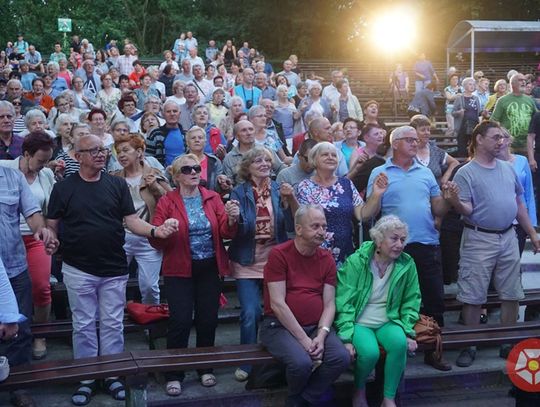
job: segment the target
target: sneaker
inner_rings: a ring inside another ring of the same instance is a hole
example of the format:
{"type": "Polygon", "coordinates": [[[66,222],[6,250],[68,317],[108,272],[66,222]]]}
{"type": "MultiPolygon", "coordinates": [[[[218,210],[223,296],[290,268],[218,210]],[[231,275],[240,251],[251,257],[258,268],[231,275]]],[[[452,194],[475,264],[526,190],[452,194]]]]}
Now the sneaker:
{"type": "Polygon", "coordinates": [[[242,382],[247,380],[249,376],[249,373],[240,368],[237,368],[234,374],[237,381],[242,382]]]}
{"type": "Polygon", "coordinates": [[[466,348],[461,351],[456,361],[456,365],[460,367],[468,367],[472,365],[475,359],[476,354],[476,350],[472,348],[466,348]]]}
{"type": "Polygon", "coordinates": [[[0,382],[6,380],[9,375],[10,371],[10,368],[9,363],[7,357],[3,356],[0,356],[0,382]]]}

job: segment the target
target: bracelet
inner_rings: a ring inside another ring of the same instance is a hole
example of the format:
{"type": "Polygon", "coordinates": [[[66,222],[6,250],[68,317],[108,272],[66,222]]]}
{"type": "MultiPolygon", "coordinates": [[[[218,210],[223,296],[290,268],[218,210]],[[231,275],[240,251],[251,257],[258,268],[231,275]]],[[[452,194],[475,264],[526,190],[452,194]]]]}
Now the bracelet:
{"type": "Polygon", "coordinates": [[[327,332],[328,333],[330,333],[330,328],[326,326],[322,326],[318,327],[319,330],[323,330],[327,332]]]}
{"type": "Polygon", "coordinates": [[[150,234],[151,238],[155,238],[155,232],[157,228],[158,227],[153,227],[150,232],[150,234]]]}

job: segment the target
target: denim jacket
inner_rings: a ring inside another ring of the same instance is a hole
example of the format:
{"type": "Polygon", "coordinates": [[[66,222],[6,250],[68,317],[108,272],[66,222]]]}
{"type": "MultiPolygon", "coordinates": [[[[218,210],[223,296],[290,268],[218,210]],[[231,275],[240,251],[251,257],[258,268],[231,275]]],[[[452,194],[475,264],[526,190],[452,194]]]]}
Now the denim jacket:
{"type": "MultiPolygon", "coordinates": [[[[231,194],[231,199],[239,201],[240,214],[237,233],[235,237],[231,242],[228,254],[231,260],[245,266],[255,263],[255,231],[256,209],[252,186],[250,182],[245,182],[235,187],[231,194]]],[[[281,205],[281,200],[279,192],[279,186],[275,181],[271,181],[271,198],[273,210],[274,222],[274,233],[276,242],[281,243],[288,240],[286,229],[287,216],[290,218],[290,209],[284,210],[281,205]]]]}

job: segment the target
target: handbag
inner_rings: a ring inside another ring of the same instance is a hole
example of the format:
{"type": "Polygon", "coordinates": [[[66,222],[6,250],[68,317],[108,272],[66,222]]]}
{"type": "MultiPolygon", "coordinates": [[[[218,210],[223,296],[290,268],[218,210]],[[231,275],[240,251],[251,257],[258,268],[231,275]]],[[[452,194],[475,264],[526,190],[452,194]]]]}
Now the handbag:
{"type": "Polygon", "coordinates": [[[415,339],[417,343],[430,344],[435,344],[435,357],[440,360],[442,357],[442,344],[441,329],[436,321],[431,317],[421,314],[420,313],[420,318],[416,323],[413,330],[417,333],[415,339]]]}
{"type": "Polygon", "coordinates": [[[148,324],[169,318],[169,308],[167,304],[153,305],[144,304],[132,302],[127,304],[127,311],[131,319],[135,322],[143,325],[148,324]]]}

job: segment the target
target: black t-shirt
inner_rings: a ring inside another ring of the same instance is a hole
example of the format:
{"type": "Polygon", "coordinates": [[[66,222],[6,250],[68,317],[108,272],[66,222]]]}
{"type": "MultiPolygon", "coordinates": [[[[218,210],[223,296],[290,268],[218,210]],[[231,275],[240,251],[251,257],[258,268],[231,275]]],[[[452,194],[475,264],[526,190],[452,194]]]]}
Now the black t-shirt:
{"type": "Polygon", "coordinates": [[[86,182],[76,173],[55,185],[51,194],[48,209],[48,218],[53,219],[60,219],[63,223],[63,235],[61,247],[64,262],[87,273],[100,277],[108,277],[128,274],[126,255],[123,247],[125,239],[123,224],[123,217],[136,213],[127,184],[123,178],[117,177],[102,173],[99,182],[86,182]]]}
{"type": "Polygon", "coordinates": [[[535,112],[530,122],[529,127],[528,133],[531,134],[535,134],[535,151],[536,153],[540,153],[540,112],[535,112]]]}

